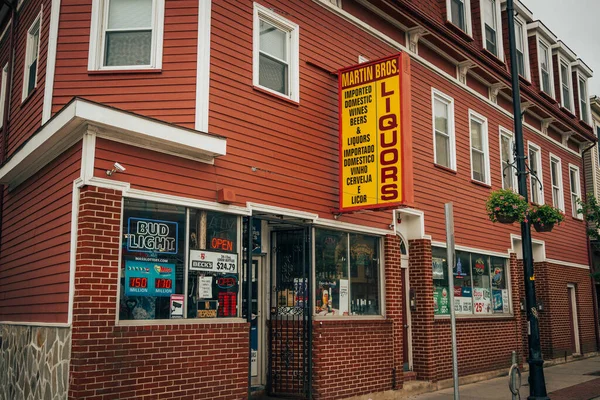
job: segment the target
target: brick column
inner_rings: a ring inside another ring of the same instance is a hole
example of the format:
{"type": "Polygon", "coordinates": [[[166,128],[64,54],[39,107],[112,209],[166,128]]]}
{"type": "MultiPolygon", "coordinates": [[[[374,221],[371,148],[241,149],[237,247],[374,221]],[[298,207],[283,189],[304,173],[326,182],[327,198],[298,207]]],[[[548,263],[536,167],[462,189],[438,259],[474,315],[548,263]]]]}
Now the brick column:
{"type": "Polygon", "coordinates": [[[393,322],[392,328],[393,334],[393,367],[396,373],[396,388],[401,388],[403,380],[403,343],[404,329],[403,324],[404,300],[402,294],[402,286],[403,272],[401,268],[401,261],[400,240],[398,236],[394,235],[387,235],[385,239],[384,249],[385,253],[385,282],[386,304],[386,317],[393,322]]]}
{"type": "Polygon", "coordinates": [[[420,239],[409,241],[409,268],[410,286],[416,290],[416,310],[411,313],[412,331],[413,368],[419,380],[437,381],[436,370],[436,360],[434,356],[434,312],[431,244],[430,240],[420,239]]]}
{"type": "Polygon", "coordinates": [[[81,189],[78,222],[78,231],[72,335],[72,356],[70,366],[70,375],[69,398],[76,399],[85,398],[95,394],[95,387],[119,386],[122,382],[99,382],[103,373],[98,369],[118,352],[115,340],[110,337],[115,323],[117,303],[120,219],[122,196],[113,190],[88,186],[81,189]]]}

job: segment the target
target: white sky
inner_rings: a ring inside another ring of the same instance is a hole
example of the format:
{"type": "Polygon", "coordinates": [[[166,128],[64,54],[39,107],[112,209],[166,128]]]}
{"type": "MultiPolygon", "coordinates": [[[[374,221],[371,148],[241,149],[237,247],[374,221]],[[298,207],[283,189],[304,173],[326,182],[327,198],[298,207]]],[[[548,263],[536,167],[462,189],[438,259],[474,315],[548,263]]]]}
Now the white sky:
{"type": "Polygon", "coordinates": [[[594,72],[594,77],[588,81],[590,95],[600,95],[600,32],[599,28],[600,20],[600,0],[520,0],[532,11],[534,20],[541,20],[548,28],[583,60],[594,72]]]}

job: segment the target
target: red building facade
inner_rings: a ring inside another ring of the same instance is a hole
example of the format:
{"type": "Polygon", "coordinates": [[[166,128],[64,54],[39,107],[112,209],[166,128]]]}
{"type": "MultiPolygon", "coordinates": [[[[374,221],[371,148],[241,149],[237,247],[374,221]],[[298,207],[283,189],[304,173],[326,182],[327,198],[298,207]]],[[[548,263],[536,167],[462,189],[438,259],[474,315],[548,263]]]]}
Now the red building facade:
{"type": "MultiPolygon", "coordinates": [[[[0,276],[1,390],[7,399],[48,392],[78,399],[123,398],[246,399],[250,389],[325,399],[400,390],[408,379],[443,383],[452,377],[448,291],[454,290],[460,376],[507,370],[514,350],[523,359],[528,353],[519,226],[490,223],[484,205],[492,189],[517,187],[512,172],[513,126],[505,8],[503,2],[486,0],[424,2],[347,0],[265,1],[104,1],[31,0],[2,6],[0,111],[2,115],[0,276]],[[402,116],[412,147],[413,202],[400,208],[340,214],[338,75],[340,69],[403,52],[407,109],[402,116]],[[444,203],[453,202],[457,250],[453,289],[448,286],[444,203]],[[28,350],[49,362],[20,360],[28,350]]],[[[564,209],[566,221],[549,233],[532,233],[543,355],[548,360],[596,352],[599,340],[585,224],[575,205],[583,192],[583,151],[594,142],[587,90],[591,70],[522,4],[517,3],[517,36],[526,150],[531,168],[541,180],[528,182],[530,201],[564,209]]]]}

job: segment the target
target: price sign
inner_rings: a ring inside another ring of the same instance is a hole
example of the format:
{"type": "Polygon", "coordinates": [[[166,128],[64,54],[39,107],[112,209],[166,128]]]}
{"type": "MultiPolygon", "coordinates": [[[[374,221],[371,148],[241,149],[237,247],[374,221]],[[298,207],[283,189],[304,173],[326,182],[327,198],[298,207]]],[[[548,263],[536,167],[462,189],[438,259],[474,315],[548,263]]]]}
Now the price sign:
{"type": "Polygon", "coordinates": [[[201,250],[190,250],[190,270],[207,272],[238,273],[238,255],[234,253],[224,253],[201,250]]]}

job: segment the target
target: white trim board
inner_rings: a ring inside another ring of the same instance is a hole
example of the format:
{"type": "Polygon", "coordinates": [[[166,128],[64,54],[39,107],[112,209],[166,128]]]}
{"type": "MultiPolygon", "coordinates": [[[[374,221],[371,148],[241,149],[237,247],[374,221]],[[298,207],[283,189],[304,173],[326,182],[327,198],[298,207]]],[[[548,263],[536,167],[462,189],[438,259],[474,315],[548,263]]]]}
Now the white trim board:
{"type": "Polygon", "coordinates": [[[210,72],[210,56],[211,12],[211,0],[204,0],[199,2],[198,13],[199,11],[198,26],[197,66],[196,90],[195,129],[199,131],[208,132],[209,102],[210,72]]]}
{"type": "Polygon", "coordinates": [[[49,35],[47,51],[47,62],[45,76],[45,81],[44,96],[42,118],[42,126],[50,119],[51,115],[53,95],[53,90],[55,75],[57,48],[58,33],[60,12],[61,0],[52,0],[50,12],[50,25],[48,35],[49,35]]]}
{"type": "Polygon", "coordinates": [[[159,152],[177,152],[201,162],[212,164],[215,157],[226,155],[226,138],[216,136],[177,126],[78,98],[68,104],[30,138],[0,169],[0,183],[8,184],[10,188],[17,186],[82,138],[85,129],[76,129],[85,125],[91,125],[106,128],[109,136],[134,146],[143,146],[159,152]]]}

